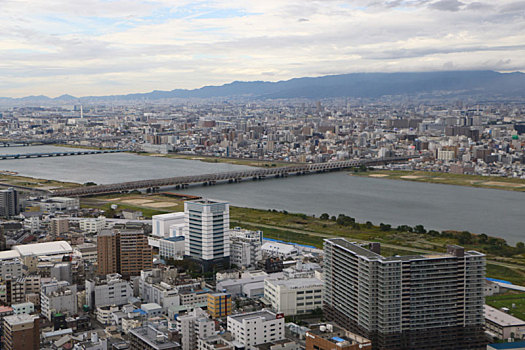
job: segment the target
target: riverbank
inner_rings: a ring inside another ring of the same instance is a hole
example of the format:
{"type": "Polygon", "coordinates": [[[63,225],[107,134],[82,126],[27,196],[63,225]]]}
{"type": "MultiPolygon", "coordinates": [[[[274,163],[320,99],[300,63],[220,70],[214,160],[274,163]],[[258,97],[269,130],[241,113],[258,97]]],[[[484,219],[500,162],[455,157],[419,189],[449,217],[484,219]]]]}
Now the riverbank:
{"type": "Polygon", "coordinates": [[[219,157],[196,155],[192,155],[173,153],[163,154],[157,153],[135,152],[138,155],[157,157],[179,159],[193,160],[205,162],[210,163],[226,163],[230,164],[257,167],[276,167],[291,166],[298,163],[293,163],[278,161],[270,161],[251,159],[232,158],[224,157],[219,157]]]}
{"type": "Polygon", "coordinates": [[[385,255],[408,254],[430,254],[434,252],[445,252],[447,244],[459,244],[470,250],[477,250],[487,254],[487,276],[510,281],[517,284],[525,285],[525,246],[519,243],[517,247],[511,247],[502,239],[481,235],[477,235],[464,231],[447,231],[439,232],[426,229],[419,225],[411,227],[405,225],[394,228],[387,224],[376,226],[369,223],[355,223],[348,217],[335,217],[324,218],[266,210],[232,207],[230,213],[231,225],[253,230],[258,229],[263,230],[265,237],[315,246],[322,249],[323,239],[333,237],[344,237],[354,241],[374,241],[381,242],[383,247],[382,251],[385,255]]]}
{"type": "Polygon", "coordinates": [[[525,179],[499,177],[457,174],[436,172],[414,171],[380,170],[375,170],[371,171],[350,173],[352,175],[373,178],[419,182],[454,185],[473,187],[505,190],[512,191],[525,192],[525,179]]]}
{"type": "Polygon", "coordinates": [[[49,180],[17,175],[10,175],[6,173],[0,173],[0,183],[8,185],[27,187],[38,189],[47,190],[63,188],[71,188],[81,186],[81,184],[68,182],[64,182],[53,180],[49,180]]]}
{"type": "MultiPolygon", "coordinates": [[[[252,230],[262,230],[265,237],[314,246],[322,248],[324,238],[343,237],[353,241],[363,242],[376,241],[382,243],[382,251],[384,255],[430,254],[436,252],[445,252],[447,244],[459,244],[470,250],[477,250],[487,254],[487,276],[510,281],[517,284],[525,285],[525,246],[510,247],[503,239],[488,236],[450,230],[441,232],[425,229],[422,225],[393,227],[387,224],[374,225],[370,222],[360,223],[346,215],[332,216],[325,215],[315,217],[302,214],[295,214],[284,211],[264,210],[231,206],[230,213],[231,227],[237,226],[252,230]]],[[[184,200],[160,193],[148,194],[140,194],[134,193],[94,197],[81,199],[82,206],[110,210],[112,204],[117,204],[117,209],[142,210],[144,217],[176,211],[182,211],[184,200]]]]}

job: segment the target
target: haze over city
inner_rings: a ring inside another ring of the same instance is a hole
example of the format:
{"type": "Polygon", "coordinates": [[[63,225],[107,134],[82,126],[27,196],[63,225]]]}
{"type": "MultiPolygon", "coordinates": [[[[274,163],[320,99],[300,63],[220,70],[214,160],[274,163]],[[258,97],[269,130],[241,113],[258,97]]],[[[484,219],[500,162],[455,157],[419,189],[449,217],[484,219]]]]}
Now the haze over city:
{"type": "Polygon", "coordinates": [[[0,2],[0,89],[2,97],[20,97],[30,95],[58,96],[64,94],[77,96],[119,94],[181,88],[194,88],[240,80],[262,80],[275,81],[297,77],[358,72],[385,72],[489,69],[505,72],[525,70],[525,52],[524,3],[519,1],[398,0],[394,1],[314,1],[306,0],[276,1],[120,1],[84,0],[74,1],[56,0],[35,2],[10,0],[0,2]]]}

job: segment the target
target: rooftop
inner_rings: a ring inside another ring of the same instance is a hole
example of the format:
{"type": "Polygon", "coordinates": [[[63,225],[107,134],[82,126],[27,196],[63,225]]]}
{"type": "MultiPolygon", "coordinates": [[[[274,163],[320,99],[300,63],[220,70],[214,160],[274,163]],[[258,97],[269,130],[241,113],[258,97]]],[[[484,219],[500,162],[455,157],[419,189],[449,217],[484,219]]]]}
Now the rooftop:
{"type": "Polygon", "coordinates": [[[173,212],[175,213],[162,214],[154,215],[152,216],[152,220],[167,220],[172,219],[183,218],[185,214],[183,213],[185,212],[173,212]]]}
{"type": "Polygon", "coordinates": [[[228,319],[232,319],[239,322],[244,322],[242,321],[247,320],[259,318],[263,318],[265,322],[266,321],[269,321],[274,320],[277,318],[275,313],[271,312],[267,310],[263,310],[259,311],[234,315],[228,316],[228,319]]]}
{"type": "Polygon", "coordinates": [[[141,327],[137,328],[131,330],[130,333],[149,345],[150,346],[155,349],[170,349],[179,344],[172,342],[167,340],[167,335],[157,329],[151,325],[141,327]]]}
{"type": "Polygon", "coordinates": [[[12,326],[25,324],[34,322],[34,320],[38,319],[38,316],[34,315],[22,314],[20,314],[16,315],[4,316],[4,322],[5,322],[12,326]]]}
{"type": "Polygon", "coordinates": [[[289,288],[302,288],[316,286],[322,287],[323,283],[322,281],[316,278],[304,278],[282,279],[271,279],[271,278],[267,280],[273,284],[278,285],[285,286],[289,288]]]}
{"type": "Polygon", "coordinates": [[[484,305],[484,312],[486,320],[493,322],[499,325],[504,327],[515,326],[525,326],[525,321],[506,313],[502,311],[487,305],[484,305]]]}
{"type": "Polygon", "coordinates": [[[33,244],[21,245],[15,246],[13,249],[17,251],[21,256],[46,255],[50,255],[67,254],[72,252],[72,248],[68,242],[64,241],[55,241],[53,242],[37,243],[33,244]]]}

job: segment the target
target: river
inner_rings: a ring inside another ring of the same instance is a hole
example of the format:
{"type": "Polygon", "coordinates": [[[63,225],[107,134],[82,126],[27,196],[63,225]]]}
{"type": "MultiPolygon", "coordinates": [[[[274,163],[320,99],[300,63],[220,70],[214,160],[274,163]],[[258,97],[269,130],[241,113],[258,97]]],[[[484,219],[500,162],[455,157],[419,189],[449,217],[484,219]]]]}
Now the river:
{"type": "MultiPolygon", "coordinates": [[[[525,194],[509,191],[384,179],[353,176],[344,171],[324,174],[304,176],[292,176],[282,179],[269,179],[262,181],[247,180],[239,184],[210,186],[193,186],[188,189],[177,191],[229,201],[232,205],[256,208],[285,210],[292,212],[319,215],[324,212],[334,215],[341,213],[354,217],[360,222],[371,221],[376,224],[383,222],[395,226],[402,224],[413,225],[423,224],[427,229],[443,230],[448,229],[461,230],[501,237],[512,243],[525,240],[525,194]]],[[[90,181],[101,184],[184,175],[201,174],[242,169],[247,167],[221,163],[209,163],[191,160],[160,158],[121,153],[49,158],[9,160],[0,160],[0,170],[18,171],[20,175],[83,183],[90,181]]],[[[59,148],[51,146],[0,148],[0,154],[14,153],[53,152],[59,148]]]]}

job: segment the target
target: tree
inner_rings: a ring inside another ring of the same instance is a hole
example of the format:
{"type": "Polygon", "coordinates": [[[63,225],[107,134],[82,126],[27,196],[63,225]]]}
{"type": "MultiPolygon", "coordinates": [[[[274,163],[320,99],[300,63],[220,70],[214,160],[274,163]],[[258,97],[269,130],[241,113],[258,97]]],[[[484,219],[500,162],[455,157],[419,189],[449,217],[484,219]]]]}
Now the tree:
{"type": "Polygon", "coordinates": [[[425,234],[426,232],[426,231],[423,225],[416,225],[414,228],[414,232],[418,233],[419,234],[425,234]]]}
{"type": "Polygon", "coordinates": [[[320,215],[320,219],[323,220],[327,220],[329,219],[329,215],[328,213],[324,213],[320,215]]]}
{"type": "Polygon", "coordinates": [[[483,233],[478,236],[478,238],[479,242],[483,244],[488,242],[488,236],[485,234],[483,233]]]}
{"type": "Polygon", "coordinates": [[[383,231],[390,231],[391,229],[391,225],[389,224],[380,223],[380,230],[383,231]]]}
{"type": "Polygon", "coordinates": [[[468,244],[472,243],[472,236],[470,232],[466,231],[462,231],[458,236],[458,242],[461,244],[468,244]]]}
{"type": "Polygon", "coordinates": [[[373,226],[372,222],[368,221],[365,223],[365,226],[367,229],[371,229],[373,226]]]}

